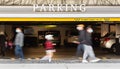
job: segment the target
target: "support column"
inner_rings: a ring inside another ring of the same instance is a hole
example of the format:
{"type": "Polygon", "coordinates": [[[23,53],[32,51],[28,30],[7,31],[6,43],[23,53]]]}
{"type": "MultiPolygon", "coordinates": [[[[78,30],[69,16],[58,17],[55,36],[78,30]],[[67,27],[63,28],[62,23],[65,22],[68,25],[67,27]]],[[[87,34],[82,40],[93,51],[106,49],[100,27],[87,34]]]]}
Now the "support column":
{"type": "Polygon", "coordinates": [[[8,36],[8,39],[12,39],[14,35],[12,29],[12,25],[5,25],[5,31],[8,36]]]}
{"type": "Polygon", "coordinates": [[[109,32],[109,24],[101,24],[101,36],[103,36],[109,32]]]}
{"type": "Polygon", "coordinates": [[[65,29],[63,28],[62,30],[62,27],[60,31],[61,37],[61,44],[59,45],[64,45],[65,33],[65,29]]]}
{"type": "Polygon", "coordinates": [[[0,25],[0,33],[1,31],[5,32],[5,25],[0,25]]]}
{"type": "Polygon", "coordinates": [[[116,24],[116,38],[119,38],[120,36],[120,24],[116,24]]]}

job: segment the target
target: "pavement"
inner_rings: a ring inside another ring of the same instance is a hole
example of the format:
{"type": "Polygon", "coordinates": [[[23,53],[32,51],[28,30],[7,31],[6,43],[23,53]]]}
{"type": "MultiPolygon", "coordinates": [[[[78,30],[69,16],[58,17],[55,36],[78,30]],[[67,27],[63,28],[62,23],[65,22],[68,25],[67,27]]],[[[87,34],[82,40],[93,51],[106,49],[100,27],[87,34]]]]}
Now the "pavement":
{"type": "MultiPolygon", "coordinates": [[[[49,63],[48,61],[40,61],[40,60],[45,54],[45,50],[44,48],[40,46],[41,47],[27,47],[23,48],[24,53],[25,57],[26,58],[22,60],[20,59],[15,58],[14,51],[14,49],[6,51],[6,56],[4,57],[0,57],[0,64],[3,63],[7,64],[11,63],[14,64],[25,63],[29,63],[29,64],[33,63],[31,64],[35,63],[34,64],[38,63],[39,64],[49,64],[54,63],[52,64],[70,63],[74,63],[72,64],[77,63],[81,63],[82,57],[82,56],[78,58],[78,57],[75,56],[76,51],[76,47],[70,47],[68,48],[64,47],[60,48],[56,48],[56,52],[54,54],[52,62],[49,63]]],[[[107,51],[106,49],[102,49],[98,47],[99,48],[94,48],[94,49],[96,56],[97,57],[101,59],[102,60],[96,63],[120,63],[120,55],[116,55],[107,51]]]]}
{"type": "MultiPolygon", "coordinates": [[[[0,59],[0,64],[77,64],[75,63],[80,64],[82,64],[81,60],[77,59],[67,59],[69,60],[64,59],[58,60],[54,60],[54,59],[50,62],[46,60],[34,59],[0,59]]],[[[120,63],[120,59],[101,59],[100,61],[96,62],[93,63],[120,63]]],[[[90,62],[88,63],[92,63],[94,62],[90,62]]]]}
{"type": "Polygon", "coordinates": [[[46,61],[42,61],[34,59],[29,60],[25,59],[22,60],[18,59],[13,60],[9,59],[0,59],[0,68],[7,69],[119,69],[120,65],[120,58],[119,60],[117,59],[110,59],[102,60],[98,62],[94,63],[81,63],[81,61],[79,60],[54,60],[51,62],[46,61]]]}
{"type": "MultiPolygon", "coordinates": [[[[63,60],[61,59],[71,60],[78,59],[76,56],[76,47],[66,47],[68,48],[64,47],[60,48],[62,47],[58,48],[56,48],[56,52],[54,54],[53,59],[56,60],[63,60]]],[[[39,46],[40,47],[27,47],[23,48],[23,50],[25,58],[26,59],[30,58],[31,59],[38,59],[36,58],[41,59],[44,55],[45,57],[45,49],[43,47],[39,46]]],[[[105,49],[102,49],[98,47],[99,48],[94,48],[95,53],[96,57],[100,58],[101,59],[120,59],[120,55],[116,55],[112,53],[105,49]]],[[[0,57],[0,59],[8,59],[15,58],[14,49],[10,49],[12,50],[7,50],[6,52],[6,56],[4,57],[0,57]]]]}
{"type": "Polygon", "coordinates": [[[4,57],[0,57],[0,68],[7,69],[9,68],[13,69],[17,69],[15,68],[20,69],[81,69],[79,68],[84,69],[104,69],[102,68],[107,69],[118,69],[120,65],[120,56],[118,55],[116,55],[107,51],[108,50],[103,50],[100,48],[98,48],[94,49],[96,56],[101,59],[99,62],[92,63],[88,62],[90,63],[83,63],[81,62],[82,58],[83,57],[79,57],[79,58],[75,56],[76,51],[76,47],[68,48],[58,48],[56,49],[57,51],[54,56],[52,61],[50,62],[49,62],[46,60],[39,60],[45,55],[45,51],[43,47],[27,47],[23,49],[24,51],[25,59],[16,59],[14,55],[14,49],[12,50],[10,50],[6,52],[6,56],[4,57]]]}
{"type": "Polygon", "coordinates": [[[92,64],[91,63],[87,64],[79,64],[75,63],[77,64],[0,64],[0,68],[7,69],[119,69],[120,65],[120,64],[107,63],[106,65],[106,63],[102,64],[98,63],[100,64],[96,63],[92,64]]]}

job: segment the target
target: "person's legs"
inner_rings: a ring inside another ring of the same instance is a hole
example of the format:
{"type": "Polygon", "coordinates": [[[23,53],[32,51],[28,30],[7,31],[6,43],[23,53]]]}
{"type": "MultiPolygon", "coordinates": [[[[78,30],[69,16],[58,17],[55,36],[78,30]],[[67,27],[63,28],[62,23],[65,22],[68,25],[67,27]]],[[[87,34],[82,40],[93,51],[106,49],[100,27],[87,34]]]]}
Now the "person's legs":
{"type": "Polygon", "coordinates": [[[89,53],[88,51],[89,55],[90,60],[91,59],[95,59],[95,57],[96,59],[95,54],[92,47],[88,45],[89,53]]]}
{"type": "Polygon", "coordinates": [[[84,49],[83,44],[79,44],[77,47],[76,57],[77,56],[78,57],[83,54],[84,49]]]}
{"type": "Polygon", "coordinates": [[[53,57],[53,52],[49,52],[48,56],[51,58],[53,57]]]}
{"type": "Polygon", "coordinates": [[[92,46],[88,46],[89,52],[88,51],[89,54],[90,62],[96,62],[100,60],[101,59],[96,58],[95,55],[94,51],[93,50],[92,46]]]}
{"type": "Polygon", "coordinates": [[[5,51],[2,51],[2,55],[4,58],[5,54],[5,51]]]}
{"type": "Polygon", "coordinates": [[[15,55],[18,59],[19,57],[19,48],[17,44],[15,47],[15,55]]]}
{"type": "Polygon", "coordinates": [[[42,58],[39,60],[49,60],[47,61],[51,62],[54,52],[53,54],[53,50],[46,50],[46,55],[42,58]]]}
{"type": "Polygon", "coordinates": [[[88,46],[84,44],[84,49],[83,58],[82,62],[88,62],[87,59],[89,55],[88,53],[89,49],[88,51],[88,46]]]}
{"type": "Polygon", "coordinates": [[[19,51],[20,58],[24,59],[23,51],[21,47],[20,46],[19,51]]]}
{"type": "Polygon", "coordinates": [[[46,55],[39,60],[48,60],[48,56],[46,55]]]}
{"type": "Polygon", "coordinates": [[[5,50],[4,45],[1,50],[2,57],[3,56],[5,56],[5,50]]]}
{"type": "Polygon", "coordinates": [[[0,47],[0,55],[2,55],[2,47],[0,47]]]}
{"type": "Polygon", "coordinates": [[[51,52],[53,51],[49,52],[48,57],[50,58],[48,59],[50,63],[51,61],[53,56],[53,52],[51,52]]]}
{"type": "Polygon", "coordinates": [[[46,50],[46,55],[39,60],[48,60],[49,58],[48,54],[49,56],[49,50],[46,50]]]}

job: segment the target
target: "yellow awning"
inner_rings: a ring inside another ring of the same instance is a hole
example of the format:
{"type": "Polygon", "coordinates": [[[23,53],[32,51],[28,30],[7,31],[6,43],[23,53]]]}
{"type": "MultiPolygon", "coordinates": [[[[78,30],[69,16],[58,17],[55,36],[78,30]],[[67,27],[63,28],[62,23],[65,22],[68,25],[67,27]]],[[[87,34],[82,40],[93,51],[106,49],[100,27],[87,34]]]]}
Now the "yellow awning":
{"type": "Polygon", "coordinates": [[[95,18],[91,17],[93,18],[0,18],[0,21],[120,21],[120,18],[95,18]]]}

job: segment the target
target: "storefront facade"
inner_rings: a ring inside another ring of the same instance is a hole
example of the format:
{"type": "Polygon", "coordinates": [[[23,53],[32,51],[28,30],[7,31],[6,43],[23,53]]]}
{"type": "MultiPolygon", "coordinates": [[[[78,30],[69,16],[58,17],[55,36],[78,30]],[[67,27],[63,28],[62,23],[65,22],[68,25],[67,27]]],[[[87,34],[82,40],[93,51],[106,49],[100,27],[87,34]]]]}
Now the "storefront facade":
{"type": "Polygon", "coordinates": [[[100,28],[99,33],[101,33],[101,37],[102,36],[109,32],[111,28],[115,28],[113,29],[112,30],[116,32],[116,37],[119,37],[120,31],[119,32],[120,27],[119,22],[120,24],[120,1],[118,0],[81,0],[1,0],[0,3],[0,31],[4,31],[8,34],[10,39],[13,37],[13,26],[19,25],[23,26],[23,25],[27,26],[26,25],[33,28],[34,32],[34,37],[35,37],[39,38],[38,33],[39,35],[38,31],[55,30],[60,31],[60,43],[61,41],[60,45],[64,45],[64,41],[66,37],[65,32],[71,28],[71,27],[67,27],[63,25],[65,24],[66,25],[70,25],[72,21],[72,28],[74,28],[76,24],[82,23],[85,24],[88,22],[92,22],[100,25],[99,28],[100,28]],[[48,25],[53,25],[51,24],[57,25],[61,25],[56,28],[44,28],[39,25],[45,25],[43,24],[48,25]],[[110,28],[109,24],[115,25],[110,28]]]}
{"type": "MultiPolygon", "coordinates": [[[[4,30],[8,27],[9,30],[11,28],[7,26],[5,28],[4,22],[17,22],[17,21],[21,22],[21,23],[26,21],[31,22],[39,22],[43,21],[44,22],[49,21],[54,22],[52,21],[64,22],[71,21],[75,22],[90,21],[102,21],[101,24],[101,25],[103,28],[105,24],[106,25],[105,28],[109,26],[108,25],[103,23],[115,22],[118,21],[117,23],[119,23],[120,19],[120,6],[119,8],[120,3],[119,0],[101,0],[97,1],[99,0],[33,0],[1,0],[0,3],[0,20],[2,25],[1,26],[1,30],[4,30]]],[[[108,32],[108,29],[104,30],[105,29],[101,29],[101,35],[107,34],[105,33],[108,32]]],[[[119,32],[115,32],[118,34],[119,34],[119,32]]]]}

